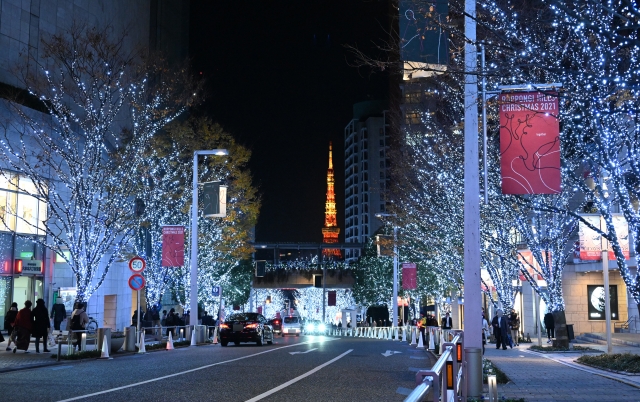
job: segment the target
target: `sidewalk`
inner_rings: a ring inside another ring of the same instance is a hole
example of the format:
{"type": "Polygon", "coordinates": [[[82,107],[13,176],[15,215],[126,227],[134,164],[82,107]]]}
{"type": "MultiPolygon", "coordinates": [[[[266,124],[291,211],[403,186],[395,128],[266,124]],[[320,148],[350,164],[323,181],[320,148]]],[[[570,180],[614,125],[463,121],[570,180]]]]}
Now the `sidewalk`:
{"type": "MultiPolygon", "coordinates": [[[[67,360],[58,361],[50,356],[58,353],[58,346],[49,347],[49,353],[43,353],[44,347],[40,343],[40,353],[35,353],[35,345],[33,338],[29,344],[29,353],[19,350],[14,353],[11,351],[6,351],[8,337],[4,333],[5,342],[0,342],[0,373],[38,367],[66,363],[70,362],[67,360]]],[[[145,345],[157,343],[154,336],[148,334],[145,339],[145,345]]],[[[90,342],[86,344],[86,350],[97,350],[97,345],[90,342]]],[[[61,354],[66,356],[68,347],[65,342],[61,347],[61,354]]],[[[13,349],[13,343],[10,348],[13,349]]]]}
{"type": "MultiPolygon", "coordinates": [[[[526,402],[569,401],[618,401],[623,402],[640,401],[640,375],[624,375],[596,369],[581,365],[573,362],[583,353],[550,353],[546,354],[528,351],[529,346],[537,344],[535,339],[533,344],[523,344],[512,349],[502,350],[496,350],[495,344],[488,344],[484,357],[492,361],[494,365],[504,372],[511,380],[508,384],[498,385],[499,398],[524,398],[526,402]]],[[[627,352],[640,354],[640,348],[629,346],[614,346],[614,353],[623,353],[627,352]]],[[[606,345],[592,344],[579,344],[583,346],[588,346],[602,351],[606,350],[606,345]]],[[[639,338],[638,334],[632,334],[639,338]]],[[[628,334],[624,334],[627,339],[628,334]]]]}
{"type": "MultiPolygon", "coordinates": [[[[56,364],[56,359],[51,358],[52,354],[57,354],[57,345],[49,348],[50,352],[46,353],[43,352],[44,348],[42,344],[40,344],[40,353],[39,354],[35,352],[35,343],[31,341],[28,348],[29,353],[19,350],[14,353],[11,351],[6,351],[8,340],[8,336],[4,334],[5,342],[0,342],[0,372],[12,371],[22,369],[56,364]]],[[[66,345],[62,345],[63,353],[66,353],[66,345]]],[[[12,344],[11,349],[15,346],[12,344]]]]}

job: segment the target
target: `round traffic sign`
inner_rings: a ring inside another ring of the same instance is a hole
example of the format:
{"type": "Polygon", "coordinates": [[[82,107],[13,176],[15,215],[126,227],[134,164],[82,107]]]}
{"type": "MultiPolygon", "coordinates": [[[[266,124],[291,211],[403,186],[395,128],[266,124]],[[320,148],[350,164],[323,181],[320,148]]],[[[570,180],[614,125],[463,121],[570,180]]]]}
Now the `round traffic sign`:
{"type": "Polygon", "coordinates": [[[134,272],[138,273],[143,271],[146,267],[146,263],[144,259],[140,257],[137,256],[132,258],[129,261],[129,268],[134,272]]]}
{"type": "Polygon", "coordinates": [[[139,274],[134,274],[129,278],[128,283],[131,289],[137,291],[141,290],[145,285],[145,280],[143,276],[139,274]]]}

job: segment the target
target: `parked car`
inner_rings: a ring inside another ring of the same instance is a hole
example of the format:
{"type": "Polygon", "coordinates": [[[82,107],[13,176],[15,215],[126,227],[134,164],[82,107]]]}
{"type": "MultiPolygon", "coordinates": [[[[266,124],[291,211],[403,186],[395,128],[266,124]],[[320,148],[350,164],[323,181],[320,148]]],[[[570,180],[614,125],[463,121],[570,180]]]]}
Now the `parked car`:
{"type": "Polygon", "coordinates": [[[220,326],[220,330],[219,337],[221,346],[227,346],[228,342],[234,342],[235,345],[238,345],[242,342],[256,342],[258,346],[264,345],[265,340],[267,344],[272,344],[274,335],[273,330],[264,316],[257,313],[237,313],[229,316],[220,326]]]}
{"type": "Polygon", "coordinates": [[[322,335],[326,334],[328,328],[325,324],[318,320],[311,320],[313,321],[309,321],[305,322],[304,327],[304,333],[307,334],[313,335],[318,334],[322,334],[322,335]]]}
{"type": "Polygon", "coordinates": [[[278,334],[282,332],[282,320],[279,318],[274,318],[268,322],[272,329],[275,334],[278,334]]]}
{"type": "Polygon", "coordinates": [[[301,321],[300,317],[296,316],[284,316],[282,324],[282,336],[289,335],[294,335],[299,336],[302,331],[301,321]]]}

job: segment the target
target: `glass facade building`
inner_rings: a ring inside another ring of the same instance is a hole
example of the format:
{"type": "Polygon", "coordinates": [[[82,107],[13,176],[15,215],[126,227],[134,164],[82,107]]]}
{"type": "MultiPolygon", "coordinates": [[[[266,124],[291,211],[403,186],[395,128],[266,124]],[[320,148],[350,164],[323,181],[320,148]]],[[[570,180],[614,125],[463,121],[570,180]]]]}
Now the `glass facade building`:
{"type": "Polygon", "coordinates": [[[45,254],[44,247],[33,240],[44,239],[45,234],[43,223],[47,218],[47,210],[46,203],[30,194],[37,193],[33,182],[25,176],[3,171],[0,175],[0,325],[4,326],[4,317],[12,302],[16,301],[21,309],[25,301],[30,299],[33,303],[37,298],[45,298],[44,291],[44,266],[45,254]],[[31,268],[25,269],[22,260],[39,262],[40,270],[31,268]]]}

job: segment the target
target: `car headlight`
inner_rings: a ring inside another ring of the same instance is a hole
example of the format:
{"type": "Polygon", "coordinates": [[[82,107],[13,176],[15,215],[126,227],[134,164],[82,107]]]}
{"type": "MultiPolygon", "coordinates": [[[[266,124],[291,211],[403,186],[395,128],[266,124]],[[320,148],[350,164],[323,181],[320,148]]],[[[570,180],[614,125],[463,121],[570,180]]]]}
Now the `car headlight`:
{"type": "Polygon", "coordinates": [[[319,331],[324,332],[326,329],[326,325],[324,324],[319,324],[318,329],[319,331]]]}
{"type": "Polygon", "coordinates": [[[314,331],[315,329],[315,325],[313,324],[308,324],[308,326],[307,327],[309,331],[314,331]]]}

